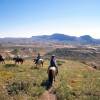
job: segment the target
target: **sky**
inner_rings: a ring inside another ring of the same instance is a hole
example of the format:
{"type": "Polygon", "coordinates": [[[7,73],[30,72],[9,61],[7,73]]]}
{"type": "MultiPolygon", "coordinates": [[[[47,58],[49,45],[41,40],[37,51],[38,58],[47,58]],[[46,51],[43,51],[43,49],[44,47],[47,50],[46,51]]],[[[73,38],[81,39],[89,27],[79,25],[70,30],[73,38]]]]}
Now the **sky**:
{"type": "Polygon", "coordinates": [[[99,38],[100,40],[100,0],[0,0],[0,37],[29,37],[39,35],[49,35],[55,33],[60,33],[73,36],[90,35],[95,38],[99,38]]]}

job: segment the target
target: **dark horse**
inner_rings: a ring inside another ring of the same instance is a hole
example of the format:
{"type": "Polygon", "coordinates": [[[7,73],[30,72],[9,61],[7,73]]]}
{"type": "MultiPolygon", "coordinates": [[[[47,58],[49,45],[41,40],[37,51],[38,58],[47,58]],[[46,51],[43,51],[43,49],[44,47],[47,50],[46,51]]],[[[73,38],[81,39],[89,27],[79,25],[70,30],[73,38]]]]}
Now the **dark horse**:
{"type": "Polygon", "coordinates": [[[54,67],[50,67],[48,71],[48,81],[50,86],[52,86],[53,82],[53,79],[55,82],[55,77],[57,73],[56,68],[54,67]]]}
{"type": "Polygon", "coordinates": [[[37,68],[38,65],[43,67],[44,60],[43,59],[39,59],[37,62],[37,59],[33,59],[33,61],[36,65],[37,68]]]}
{"type": "Polygon", "coordinates": [[[0,58],[0,63],[5,64],[5,59],[4,58],[0,58]]]}
{"type": "Polygon", "coordinates": [[[24,60],[25,59],[21,58],[14,57],[13,59],[15,62],[16,65],[17,63],[20,64],[18,63],[23,64],[24,60]]]}

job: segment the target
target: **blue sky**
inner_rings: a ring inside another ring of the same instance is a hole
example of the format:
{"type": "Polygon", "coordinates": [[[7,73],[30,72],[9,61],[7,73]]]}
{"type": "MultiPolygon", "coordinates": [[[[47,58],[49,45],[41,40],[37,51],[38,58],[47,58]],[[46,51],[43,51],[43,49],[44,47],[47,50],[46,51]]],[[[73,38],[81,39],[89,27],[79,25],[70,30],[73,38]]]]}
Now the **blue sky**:
{"type": "Polygon", "coordinates": [[[87,34],[90,35],[95,38],[100,38],[100,0],[0,0],[0,37],[30,37],[36,35],[50,34],[57,33],[65,33],[63,34],[78,36],[87,34]]]}

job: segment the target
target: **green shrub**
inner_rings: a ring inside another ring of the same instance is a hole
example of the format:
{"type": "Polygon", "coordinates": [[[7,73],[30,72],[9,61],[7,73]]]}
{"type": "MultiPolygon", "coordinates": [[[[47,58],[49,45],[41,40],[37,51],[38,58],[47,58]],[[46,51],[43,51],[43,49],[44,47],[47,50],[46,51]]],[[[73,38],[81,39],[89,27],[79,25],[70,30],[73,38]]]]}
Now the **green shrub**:
{"type": "Polygon", "coordinates": [[[7,90],[9,95],[14,95],[19,93],[20,92],[27,92],[27,91],[29,87],[29,83],[27,82],[19,81],[21,82],[13,82],[12,84],[8,84],[7,86],[7,90]]]}

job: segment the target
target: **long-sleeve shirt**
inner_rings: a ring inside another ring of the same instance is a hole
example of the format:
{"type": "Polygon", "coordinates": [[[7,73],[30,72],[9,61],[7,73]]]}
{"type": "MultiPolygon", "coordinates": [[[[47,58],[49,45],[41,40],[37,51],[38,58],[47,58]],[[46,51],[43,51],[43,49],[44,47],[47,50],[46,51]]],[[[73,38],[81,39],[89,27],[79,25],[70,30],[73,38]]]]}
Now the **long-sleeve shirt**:
{"type": "Polygon", "coordinates": [[[49,68],[50,67],[54,67],[52,66],[57,67],[57,64],[55,59],[51,59],[50,64],[49,68]]]}
{"type": "Polygon", "coordinates": [[[55,67],[58,74],[58,67],[55,59],[51,59],[50,64],[49,68],[48,66],[48,71],[50,67],[55,67]]]}

